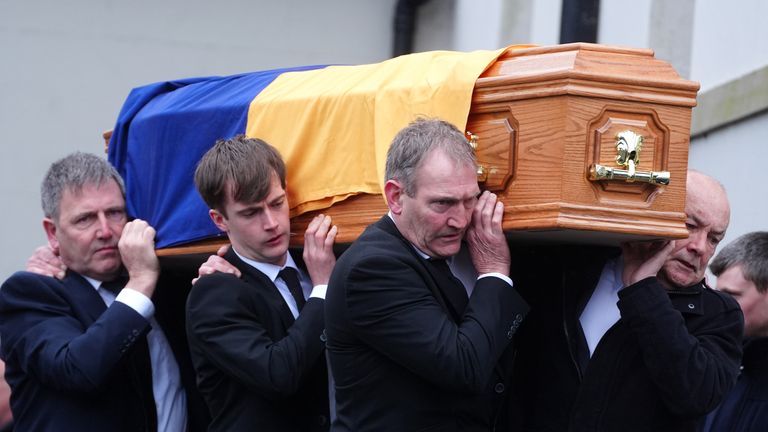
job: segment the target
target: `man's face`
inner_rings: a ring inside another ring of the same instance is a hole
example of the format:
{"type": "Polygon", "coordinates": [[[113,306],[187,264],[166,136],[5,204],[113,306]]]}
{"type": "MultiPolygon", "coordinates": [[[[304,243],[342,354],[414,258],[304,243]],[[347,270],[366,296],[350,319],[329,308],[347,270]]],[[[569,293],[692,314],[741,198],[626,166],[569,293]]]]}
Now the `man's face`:
{"type": "Polygon", "coordinates": [[[121,258],[117,245],[124,226],[127,222],[124,198],[117,183],[112,179],[99,186],[92,184],[85,184],[80,191],[65,189],[60,200],[58,220],[44,219],[44,225],[51,247],[58,252],[63,263],[70,269],[81,274],[102,281],[112,280],[119,272],[121,267],[121,258]]]}
{"type": "Polygon", "coordinates": [[[244,203],[233,201],[230,190],[227,197],[224,208],[227,217],[215,210],[210,211],[211,218],[220,229],[228,233],[230,241],[237,252],[246,257],[256,261],[278,265],[284,265],[289,242],[290,227],[289,214],[289,209],[285,191],[282,187],[277,176],[273,174],[268,195],[264,200],[252,203],[244,203]]]}
{"type": "Polygon", "coordinates": [[[724,236],[729,222],[730,212],[727,198],[723,190],[712,180],[697,173],[691,173],[688,182],[686,201],[686,224],[689,234],[688,238],[675,241],[675,248],[663,266],[659,274],[660,280],[671,288],[681,288],[693,285],[703,279],[709,261],[713,255],[717,246],[724,236]]]}
{"type": "Polygon", "coordinates": [[[413,197],[409,197],[403,192],[399,194],[399,205],[390,206],[398,222],[398,227],[403,235],[420,250],[432,257],[448,257],[458,253],[465,233],[470,224],[473,211],[480,191],[477,183],[475,168],[467,164],[458,164],[438,149],[429,153],[416,172],[416,191],[413,197]]]}
{"type": "Polygon", "coordinates": [[[750,337],[764,337],[768,336],[768,292],[759,292],[754,282],[745,279],[741,265],[734,265],[729,268],[720,274],[717,279],[717,287],[718,289],[731,295],[739,304],[743,312],[745,319],[745,336],[750,337]]]}

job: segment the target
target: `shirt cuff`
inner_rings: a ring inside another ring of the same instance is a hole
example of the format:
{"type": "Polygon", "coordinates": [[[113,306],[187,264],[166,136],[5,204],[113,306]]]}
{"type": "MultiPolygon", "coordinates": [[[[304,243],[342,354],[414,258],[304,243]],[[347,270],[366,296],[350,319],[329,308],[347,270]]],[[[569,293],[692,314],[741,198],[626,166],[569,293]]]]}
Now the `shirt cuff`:
{"type": "Polygon", "coordinates": [[[320,284],[322,285],[318,285],[314,286],[309,297],[311,298],[314,297],[322,299],[325,299],[328,284],[320,284]]]}
{"type": "Polygon", "coordinates": [[[126,287],[120,291],[115,300],[125,304],[147,319],[151,318],[155,312],[155,308],[152,302],[148,297],[136,290],[126,287]]]}
{"type": "Polygon", "coordinates": [[[496,277],[501,279],[511,286],[514,286],[512,279],[505,275],[500,273],[493,272],[491,273],[480,274],[477,279],[479,280],[480,279],[486,277],[496,277]]]}

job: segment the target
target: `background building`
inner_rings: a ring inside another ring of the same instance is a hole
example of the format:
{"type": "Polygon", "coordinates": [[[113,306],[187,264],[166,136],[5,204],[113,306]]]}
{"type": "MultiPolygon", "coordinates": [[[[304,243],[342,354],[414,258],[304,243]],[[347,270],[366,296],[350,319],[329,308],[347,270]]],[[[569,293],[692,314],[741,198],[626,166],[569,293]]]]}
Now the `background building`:
{"type": "Polygon", "coordinates": [[[694,111],[690,165],[720,178],[730,193],[733,209],[732,224],[726,241],[748,231],[767,228],[768,202],[760,173],[768,155],[768,31],[763,22],[768,13],[768,3],[760,0],[741,0],[727,4],[714,0],[369,0],[225,0],[217,3],[198,0],[131,1],[97,0],[0,0],[0,194],[5,210],[0,213],[0,281],[22,267],[33,248],[46,242],[42,228],[38,186],[46,168],[55,160],[75,150],[103,153],[102,131],[111,129],[124,99],[132,88],[152,82],[194,76],[223,75],[279,67],[321,63],[356,64],[383,61],[397,52],[442,49],[462,50],[493,49],[516,43],[553,44],[578,41],[653,48],[657,57],[671,62],[683,77],[701,82],[699,105],[694,111]]]}

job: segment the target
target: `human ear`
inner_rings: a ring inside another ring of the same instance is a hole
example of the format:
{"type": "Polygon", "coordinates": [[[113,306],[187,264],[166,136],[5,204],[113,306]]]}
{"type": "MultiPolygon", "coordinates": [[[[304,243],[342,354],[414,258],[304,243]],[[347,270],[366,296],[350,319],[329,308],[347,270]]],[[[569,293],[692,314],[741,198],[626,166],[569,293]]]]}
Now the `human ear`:
{"type": "Polygon", "coordinates": [[[384,190],[384,194],[388,205],[391,212],[398,215],[402,212],[402,198],[404,191],[401,184],[396,180],[389,180],[385,183],[384,190]]]}
{"type": "Polygon", "coordinates": [[[49,218],[43,218],[43,227],[45,231],[49,244],[55,255],[59,255],[59,242],[57,236],[57,228],[53,220],[49,218]]]}
{"type": "Polygon", "coordinates": [[[221,230],[228,233],[228,223],[227,218],[216,209],[209,209],[209,215],[214,224],[221,230]]]}

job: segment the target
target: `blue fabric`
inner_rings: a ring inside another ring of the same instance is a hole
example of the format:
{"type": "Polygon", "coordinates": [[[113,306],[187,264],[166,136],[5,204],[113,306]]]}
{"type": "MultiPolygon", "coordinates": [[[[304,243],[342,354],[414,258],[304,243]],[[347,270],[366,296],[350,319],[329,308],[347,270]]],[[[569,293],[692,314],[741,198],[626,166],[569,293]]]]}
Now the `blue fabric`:
{"type": "Polygon", "coordinates": [[[231,137],[245,132],[249,105],[254,98],[283,72],[323,68],[317,65],[264,71],[223,77],[204,77],[157,83],[137,88],[130,93],[121,110],[110,141],[108,157],[125,181],[128,215],[146,220],[157,230],[156,247],[161,248],[222,235],[208,216],[208,208],[197,192],[194,183],[194,171],[201,157],[218,139],[231,137]]]}

